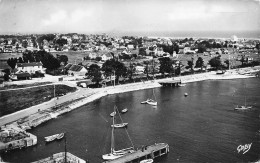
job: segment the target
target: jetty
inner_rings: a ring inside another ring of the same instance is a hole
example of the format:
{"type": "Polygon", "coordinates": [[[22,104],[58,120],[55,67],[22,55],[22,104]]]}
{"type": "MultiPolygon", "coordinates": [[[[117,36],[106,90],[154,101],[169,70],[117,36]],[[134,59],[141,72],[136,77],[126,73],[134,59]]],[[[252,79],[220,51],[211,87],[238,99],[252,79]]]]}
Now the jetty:
{"type": "Polygon", "coordinates": [[[164,87],[169,87],[170,86],[171,87],[175,87],[180,85],[181,84],[181,80],[177,80],[174,79],[170,80],[160,81],[159,84],[160,84],[164,87]]]}
{"type": "Polygon", "coordinates": [[[68,152],[61,152],[59,153],[53,154],[52,156],[36,161],[30,163],[86,163],[86,161],[68,152]]]}
{"type": "Polygon", "coordinates": [[[152,145],[141,147],[143,148],[139,149],[132,153],[130,153],[116,159],[103,162],[104,163],[134,163],[139,162],[146,159],[152,159],[168,154],[169,150],[169,145],[165,143],[157,143],[152,145]]]}

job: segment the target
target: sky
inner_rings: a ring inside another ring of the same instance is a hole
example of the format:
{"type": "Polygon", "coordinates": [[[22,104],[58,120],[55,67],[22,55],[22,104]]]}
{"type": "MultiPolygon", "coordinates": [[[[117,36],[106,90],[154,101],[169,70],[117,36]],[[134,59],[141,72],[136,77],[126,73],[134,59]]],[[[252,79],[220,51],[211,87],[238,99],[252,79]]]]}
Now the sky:
{"type": "Polygon", "coordinates": [[[260,0],[0,0],[0,34],[21,33],[101,33],[122,33],[126,32],[130,33],[140,32],[176,32],[180,31],[185,32],[195,31],[196,32],[209,31],[213,32],[218,31],[226,32],[231,31],[235,32],[252,31],[260,31],[260,0]]]}

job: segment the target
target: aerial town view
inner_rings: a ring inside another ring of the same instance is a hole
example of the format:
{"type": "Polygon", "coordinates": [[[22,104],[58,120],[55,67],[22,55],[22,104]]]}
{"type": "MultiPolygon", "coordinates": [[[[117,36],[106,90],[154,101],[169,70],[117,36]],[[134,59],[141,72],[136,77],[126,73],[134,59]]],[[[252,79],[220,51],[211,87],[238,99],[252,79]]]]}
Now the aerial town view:
{"type": "Polygon", "coordinates": [[[21,163],[132,163],[221,162],[225,163],[238,162],[260,162],[260,0],[125,0],[0,0],[0,162],[21,163]]]}

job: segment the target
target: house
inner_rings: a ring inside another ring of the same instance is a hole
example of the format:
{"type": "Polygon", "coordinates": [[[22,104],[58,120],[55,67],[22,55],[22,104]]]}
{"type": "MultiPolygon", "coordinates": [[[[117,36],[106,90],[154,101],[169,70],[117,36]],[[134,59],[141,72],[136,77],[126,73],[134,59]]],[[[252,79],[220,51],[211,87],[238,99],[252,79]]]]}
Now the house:
{"type": "Polygon", "coordinates": [[[86,76],[84,75],[88,72],[87,69],[83,66],[74,64],[68,63],[65,67],[66,70],[68,70],[68,75],[75,76],[86,76]]]}
{"type": "Polygon", "coordinates": [[[21,72],[34,73],[37,71],[41,73],[45,73],[46,68],[43,68],[43,64],[40,62],[33,62],[29,63],[17,63],[15,68],[16,68],[18,72],[21,72]]]}
{"type": "Polygon", "coordinates": [[[196,53],[193,49],[192,51],[190,47],[184,47],[183,51],[185,55],[186,54],[195,54],[196,53]]]}
{"type": "Polygon", "coordinates": [[[90,59],[94,59],[99,56],[95,53],[89,53],[88,55],[90,59]]]}
{"type": "Polygon", "coordinates": [[[111,53],[108,53],[101,55],[102,61],[104,61],[109,60],[113,58],[113,55],[111,53]]]}

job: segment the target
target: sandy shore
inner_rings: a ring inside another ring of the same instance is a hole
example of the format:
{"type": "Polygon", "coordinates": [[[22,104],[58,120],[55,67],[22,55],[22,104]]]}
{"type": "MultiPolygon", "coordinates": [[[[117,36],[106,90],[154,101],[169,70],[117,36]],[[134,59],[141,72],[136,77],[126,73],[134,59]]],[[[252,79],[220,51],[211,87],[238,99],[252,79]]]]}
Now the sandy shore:
{"type": "MultiPolygon", "coordinates": [[[[121,85],[106,87],[107,88],[87,89],[79,89],[81,90],[71,94],[67,97],[73,99],[84,98],[76,102],[72,102],[69,106],[69,110],[72,110],[98,99],[107,95],[127,92],[153,88],[162,86],[158,83],[161,81],[168,81],[174,78],[167,78],[165,79],[161,79],[150,81],[141,82],[121,85]]],[[[245,68],[238,70],[228,70],[225,74],[217,75],[216,72],[209,72],[184,76],[174,77],[175,80],[181,80],[182,83],[186,83],[207,80],[220,80],[231,79],[246,78],[255,77],[255,75],[250,75],[250,73],[256,72],[260,70],[260,66],[252,68],[245,68]]],[[[38,110],[40,107],[41,111],[48,110],[53,104],[53,100],[52,100],[36,106],[35,106],[4,116],[0,118],[0,126],[16,121],[24,117],[34,114],[39,114],[38,110]]],[[[60,103],[67,100],[65,97],[61,97],[60,103]]]]}

